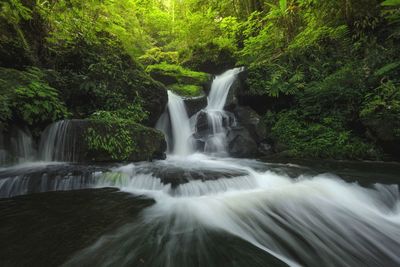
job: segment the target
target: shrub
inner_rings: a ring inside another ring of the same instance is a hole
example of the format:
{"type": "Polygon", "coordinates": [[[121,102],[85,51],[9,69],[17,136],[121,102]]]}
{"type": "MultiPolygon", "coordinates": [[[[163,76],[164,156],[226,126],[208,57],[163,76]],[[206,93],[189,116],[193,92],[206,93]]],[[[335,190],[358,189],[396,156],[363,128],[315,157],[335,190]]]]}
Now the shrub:
{"type": "Polygon", "coordinates": [[[94,113],[88,118],[95,123],[98,122],[103,128],[100,133],[98,127],[94,127],[88,128],[86,135],[86,139],[89,149],[110,155],[113,160],[126,160],[136,150],[137,146],[131,135],[131,128],[134,123],[140,122],[146,119],[149,114],[142,109],[141,101],[137,100],[127,108],[113,111],[98,111],[94,113]]]}
{"type": "Polygon", "coordinates": [[[362,140],[354,135],[351,131],[345,129],[335,118],[329,117],[325,117],[320,122],[316,122],[305,120],[297,111],[287,111],[279,114],[276,124],[272,127],[272,134],[279,144],[287,148],[287,151],[290,156],[299,157],[321,158],[344,159],[359,159],[370,158],[378,155],[373,146],[367,144],[362,140]]]}
{"type": "Polygon", "coordinates": [[[0,68],[0,90],[3,94],[0,100],[1,104],[1,108],[4,112],[0,119],[4,122],[13,118],[18,121],[29,126],[36,131],[50,123],[68,116],[67,110],[64,104],[59,98],[58,91],[47,84],[44,79],[44,75],[42,71],[36,68],[32,68],[25,71],[21,71],[10,69],[0,68]],[[12,110],[12,114],[8,111],[12,110]]]}

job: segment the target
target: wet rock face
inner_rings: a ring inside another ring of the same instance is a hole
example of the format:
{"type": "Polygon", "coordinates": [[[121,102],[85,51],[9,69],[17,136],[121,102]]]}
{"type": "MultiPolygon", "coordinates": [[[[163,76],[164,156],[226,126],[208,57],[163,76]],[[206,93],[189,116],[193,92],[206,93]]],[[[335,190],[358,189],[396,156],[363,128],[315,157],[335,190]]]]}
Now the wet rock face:
{"type": "Polygon", "coordinates": [[[148,111],[149,115],[147,119],[144,123],[149,126],[154,126],[161,115],[164,111],[168,101],[167,89],[164,85],[158,82],[154,81],[148,81],[147,85],[143,87],[140,93],[141,98],[142,96],[143,102],[143,108],[148,111]]]}
{"type": "Polygon", "coordinates": [[[184,101],[187,113],[189,118],[197,113],[203,109],[207,106],[207,97],[208,96],[204,95],[203,96],[187,98],[184,99],[184,101]]]}
{"type": "Polygon", "coordinates": [[[229,143],[229,152],[232,156],[239,157],[253,157],[261,155],[270,155],[273,151],[270,146],[265,140],[267,131],[266,127],[261,118],[254,110],[249,107],[240,106],[236,106],[232,113],[236,116],[237,124],[242,128],[233,129],[232,128],[228,135],[229,143]]]}
{"type": "Polygon", "coordinates": [[[252,138],[249,132],[246,128],[242,127],[237,127],[229,130],[227,137],[228,143],[228,152],[230,156],[243,158],[246,157],[253,157],[258,155],[258,149],[256,141],[252,138]]]}
{"type": "Polygon", "coordinates": [[[254,110],[249,107],[237,106],[233,112],[239,124],[244,127],[248,130],[252,138],[258,143],[262,141],[265,138],[266,134],[266,128],[262,120],[261,116],[258,115],[254,110]]]}
{"type": "MultiPolygon", "coordinates": [[[[396,125],[393,125],[392,121],[386,121],[382,119],[366,119],[362,121],[364,125],[368,131],[368,136],[372,139],[379,145],[382,147],[385,152],[396,158],[400,158],[400,136],[396,135],[395,131],[396,125]]],[[[399,130],[400,125],[397,127],[399,130]]]]}

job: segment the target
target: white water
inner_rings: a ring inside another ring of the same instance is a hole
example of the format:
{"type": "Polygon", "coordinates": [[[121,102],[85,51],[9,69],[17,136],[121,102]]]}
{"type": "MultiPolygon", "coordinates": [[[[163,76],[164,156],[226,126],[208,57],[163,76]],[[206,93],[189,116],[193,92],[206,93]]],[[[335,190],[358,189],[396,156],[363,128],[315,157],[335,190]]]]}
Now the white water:
{"type": "Polygon", "coordinates": [[[20,163],[32,161],[36,156],[36,151],[34,147],[34,144],[33,139],[30,133],[20,130],[18,130],[15,137],[11,138],[12,146],[17,156],[19,164],[20,163]]]}
{"type": "Polygon", "coordinates": [[[172,131],[173,137],[173,141],[172,154],[184,156],[193,153],[191,142],[191,138],[192,132],[190,128],[189,120],[183,99],[170,91],[168,91],[168,108],[171,120],[172,131]]]}
{"type": "Polygon", "coordinates": [[[76,162],[76,148],[77,138],[74,131],[71,126],[71,120],[64,120],[53,123],[46,128],[42,135],[40,143],[40,159],[46,161],[53,161],[76,162]]]}
{"type": "MultiPolygon", "coordinates": [[[[119,173],[118,178],[100,180],[97,187],[114,186],[125,191],[155,199],[156,204],[144,210],[138,222],[126,226],[111,235],[101,238],[97,243],[76,255],[67,265],[125,266],[138,262],[147,249],[154,258],[144,258],[149,266],[196,266],[196,261],[196,257],[204,257],[204,263],[197,266],[219,266],[210,258],[213,252],[208,250],[206,246],[227,246],[223,243],[213,244],[213,233],[221,233],[234,236],[245,242],[291,266],[395,266],[400,264],[400,201],[399,186],[376,184],[370,188],[364,188],[355,183],[348,183],[333,175],[325,174],[313,176],[301,175],[294,179],[269,170],[268,166],[257,161],[245,160],[211,158],[200,154],[184,157],[170,157],[167,162],[155,162],[162,170],[165,166],[172,166],[186,170],[200,172],[205,170],[219,172],[222,178],[227,172],[241,172],[236,177],[205,181],[193,180],[172,189],[170,184],[165,185],[154,173],[144,174],[141,164],[132,164],[114,169],[114,173],[119,173]],[[194,257],[181,251],[185,247],[194,249],[194,257]]],[[[266,266],[262,262],[253,266],[266,266]]],[[[241,252],[231,251],[231,255],[241,252]]]]}
{"type": "Polygon", "coordinates": [[[212,84],[210,93],[208,97],[208,103],[207,110],[214,110],[223,111],[227,98],[230,89],[235,80],[237,75],[244,70],[242,66],[241,68],[236,68],[229,70],[218,76],[214,80],[212,84]]]}
{"type": "Polygon", "coordinates": [[[231,124],[232,120],[234,125],[234,116],[224,110],[225,104],[231,88],[237,77],[237,74],[244,70],[241,68],[236,68],[227,71],[215,78],[212,84],[210,93],[208,97],[208,104],[204,111],[207,113],[208,121],[212,134],[212,135],[208,137],[205,143],[205,152],[220,155],[226,156],[226,148],[227,144],[226,137],[228,128],[231,124]]]}

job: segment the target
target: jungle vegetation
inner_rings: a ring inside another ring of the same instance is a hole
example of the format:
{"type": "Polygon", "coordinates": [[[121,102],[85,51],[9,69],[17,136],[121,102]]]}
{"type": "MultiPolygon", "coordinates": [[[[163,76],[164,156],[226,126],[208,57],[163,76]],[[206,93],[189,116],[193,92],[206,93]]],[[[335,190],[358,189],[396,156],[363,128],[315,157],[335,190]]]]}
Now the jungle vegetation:
{"type": "Polygon", "coordinates": [[[246,95],[241,101],[261,114],[268,129],[266,139],[273,144],[276,152],[282,152],[291,157],[347,159],[381,159],[387,157],[399,157],[400,131],[400,0],[394,0],[137,0],[0,0],[0,127],[6,129],[12,123],[26,125],[38,133],[50,122],[63,118],[90,118],[154,125],[156,119],[151,116],[160,104],[159,98],[165,97],[164,86],[150,78],[152,71],[171,73],[177,78],[172,87],[183,95],[197,95],[206,73],[217,74],[235,66],[245,66],[247,70],[246,95]],[[183,82],[188,76],[191,82],[183,82]]]}

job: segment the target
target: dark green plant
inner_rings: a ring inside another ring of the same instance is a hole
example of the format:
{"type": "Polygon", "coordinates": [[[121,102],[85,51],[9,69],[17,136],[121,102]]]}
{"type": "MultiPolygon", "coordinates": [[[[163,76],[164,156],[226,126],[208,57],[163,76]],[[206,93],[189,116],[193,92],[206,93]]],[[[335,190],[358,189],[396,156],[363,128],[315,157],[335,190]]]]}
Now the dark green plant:
{"type": "Polygon", "coordinates": [[[336,123],[334,118],[323,118],[321,123],[304,120],[297,112],[291,111],[280,113],[278,119],[272,130],[272,134],[280,145],[286,148],[286,152],[291,156],[296,157],[321,158],[342,159],[362,159],[375,157],[379,154],[373,146],[368,144],[356,136],[350,131],[345,129],[336,123]]]}
{"type": "Polygon", "coordinates": [[[148,116],[147,112],[143,111],[140,100],[136,101],[126,109],[121,109],[113,111],[97,111],[88,118],[94,123],[94,126],[89,128],[86,133],[86,140],[90,150],[110,155],[113,160],[127,160],[132,153],[136,151],[137,145],[131,135],[130,129],[132,124],[143,121],[148,116]]]}
{"type": "Polygon", "coordinates": [[[39,130],[54,121],[67,117],[69,114],[63,102],[61,101],[57,90],[47,84],[44,73],[39,69],[35,68],[31,68],[26,71],[21,71],[10,69],[0,68],[0,91],[2,92],[1,103],[2,115],[1,120],[4,124],[12,119],[29,126],[34,130],[39,130]]]}

